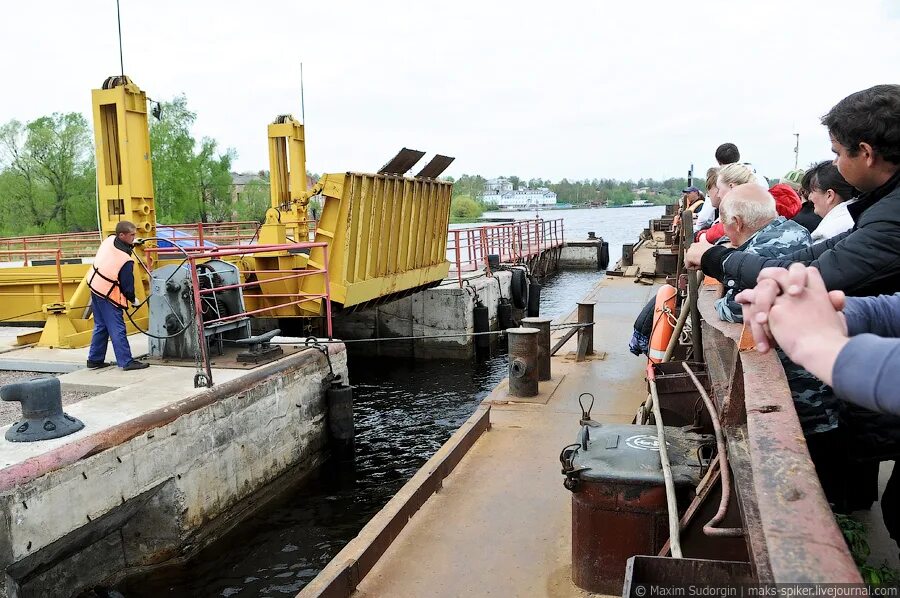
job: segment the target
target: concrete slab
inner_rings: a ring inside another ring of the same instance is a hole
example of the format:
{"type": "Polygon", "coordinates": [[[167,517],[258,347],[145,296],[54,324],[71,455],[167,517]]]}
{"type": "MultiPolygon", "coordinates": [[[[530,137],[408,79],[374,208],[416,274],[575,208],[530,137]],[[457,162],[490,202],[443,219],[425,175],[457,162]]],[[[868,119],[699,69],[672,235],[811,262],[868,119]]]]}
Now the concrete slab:
{"type": "MultiPolygon", "coordinates": [[[[147,369],[127,372],[115,367],[94,370],[82,369],[60,377],[61,383],[82,388],[98,387],[115,389],[86,399],[66,407],[67,413],[85,422],[85,427],[77,433],[62,438],[32,443],[11,443],[0,437],[0,469],[51,451],[59,447],[133,419],[198,394],[206,389],[193,389],[193,369],[170,366],[153,366],[147,369]]],[[[213,377],[216,384],[236,379],[246,372],[239,370],[214,370],[213,377]]]]}
{"type": "Polygon", "coordinates": [[[17,335],[39,332],[42,328],[28,327],[20,327],[4,326],[0,328],[0,354],[4,353],[11,349],[19,349],[16,346],[17,335]]]}
{"type": "Polygon", "coordinates": [[[590,296],[602,299],[603,308],[595,310],[595,350],[609,353],[606,359],[575,363],[556,356],[552,365],[555,384],[544,384],[545,404],[540,402],[503,404],[504,389],[500,386],[484,401],[492,403],[492,426],[447,478],[440,492],[433,496],[410,521],[353,595],[361,597],[390,596],[588,596],[570,582],[571,542],[570,493],[563,488],[558,457],[560,450],[576,437],[581,410],[577,396],[590,391],[596,398],[592,416],[603,422],[630,422],[639,404],[646,396],[644,377],[645,361],[624,350],[630,338],[633,319],[656,289],[634,284],[630,279],[604,279],[590,296]]]}
{"type": "MultiPolygon", "coordinates": [[[[0,353],[0,370],[39,371],[56,373],[63,372],[70,372],[85,367],[89,348],[66,349],[34,346],[25,346],[0,353]]],[[[138,358],[147,354],[149,349],[149,337],[142,334],[134,334],[127,337],[134,357],[138,358]]],[[[12,328],[0,328],[0,338],[5,343],[15,343],[15,335],[10,336],[12,328]]],[[[108,343],[107,356],[108,360],[114,360],[114,354],[111,343],[108,343]]]]}

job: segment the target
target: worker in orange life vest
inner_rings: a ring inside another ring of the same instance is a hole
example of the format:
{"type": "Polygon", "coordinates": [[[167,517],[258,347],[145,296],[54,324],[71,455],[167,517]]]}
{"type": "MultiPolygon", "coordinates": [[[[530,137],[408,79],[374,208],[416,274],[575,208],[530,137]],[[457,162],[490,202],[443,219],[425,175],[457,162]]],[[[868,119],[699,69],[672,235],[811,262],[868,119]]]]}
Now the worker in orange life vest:
{"type": "Polygon", "coordinates": [[[120,221],[116,227],[116,234],[108,237],[102,242],[92,264],[86,275],[87,283],[91,291],[91,302],[94,320],[94,327],[87,362],[87,368],[94,369],[110,366],[105,362],[108,340],[112,340],[117,365],[127,371],[148,368],[149,364],[133,359],[127,337],[123,314],[130,304],[137,306],[132,255],[136,234],[136,226],[128,221],[120,221]]]}

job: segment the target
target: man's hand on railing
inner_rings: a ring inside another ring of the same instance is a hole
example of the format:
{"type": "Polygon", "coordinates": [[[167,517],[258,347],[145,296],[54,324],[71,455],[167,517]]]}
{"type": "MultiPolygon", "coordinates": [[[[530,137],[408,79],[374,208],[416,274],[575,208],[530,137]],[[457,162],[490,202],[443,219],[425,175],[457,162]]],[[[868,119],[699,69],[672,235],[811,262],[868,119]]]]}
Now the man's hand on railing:
{"type": "Polygon", "coordinates": [[[685,253],[684,258],[685,266],[690,269],[700,269],[702,258],[705,252],[713,246],[704,239],[703,240],[697,241],[691,244],[690,248],[685,253]]]}
{"type": "Polygon", "coordinates": [[[743,291],[736,298],[744,307],[744,320],[750,325],[758,351],[764,353],[777,343],[791,359],[816,375],[825,382],[830,383],[831,369],[839,351],[847,341],[847,325],[842,312],[845,301],[844,293],[840,291],[828,292],[817,269],[795,263],[788,270],[781,268],[765,268],[760,273],[756,288],[743,291]]]}

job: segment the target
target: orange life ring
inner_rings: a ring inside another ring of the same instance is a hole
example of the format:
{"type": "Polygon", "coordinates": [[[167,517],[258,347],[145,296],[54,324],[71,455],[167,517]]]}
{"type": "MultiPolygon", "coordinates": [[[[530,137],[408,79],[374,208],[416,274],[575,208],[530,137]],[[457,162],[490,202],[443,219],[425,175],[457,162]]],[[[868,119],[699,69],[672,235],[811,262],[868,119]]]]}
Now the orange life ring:
{"type": "Polygon", "coordinates": [[[648,355],[650,363],[661,363],[664,357],[674,330],[675,314],[675,305],[677,292],[674,286],[666,284],[659,289],[656,296],[654,312],[654,317],[648,355]]]}

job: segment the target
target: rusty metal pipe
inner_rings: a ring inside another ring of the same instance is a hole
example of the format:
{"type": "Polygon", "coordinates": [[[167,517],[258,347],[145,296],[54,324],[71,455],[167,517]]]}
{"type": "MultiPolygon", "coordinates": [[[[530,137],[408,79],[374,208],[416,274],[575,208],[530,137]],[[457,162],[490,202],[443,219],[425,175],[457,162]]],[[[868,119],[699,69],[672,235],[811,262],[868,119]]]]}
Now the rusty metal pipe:
{"type": "Polygon", "coordinates": [[[673,478],[670,463],[668,456],[663,423],[655,381],[651,376],[649,380],[655,422],[658,436],[660,461],[663,471],[667,503],[670,551],[674,558],[683,558],[680,544],[680,521],[673,478]]]}
{"type": "Polygon", "coordinates": [[[701,396],[708,411],[712,422],[716,439],[722,489],[719,507],[713,518],[703,526],[703,531],[707,536],[728,537],[741,537],[745,534],[742,528],[720,528],[716,527],[726,516],[731,494],[731,486],[730,473],[727,459],[726,446],[718,415],[712,402],[702,385],[686,361],[682,362],[682,366],[691,378],[701,396]]]}

